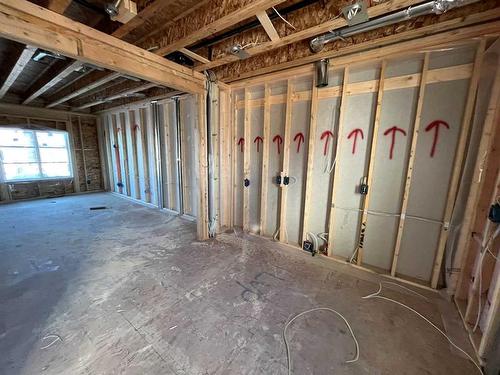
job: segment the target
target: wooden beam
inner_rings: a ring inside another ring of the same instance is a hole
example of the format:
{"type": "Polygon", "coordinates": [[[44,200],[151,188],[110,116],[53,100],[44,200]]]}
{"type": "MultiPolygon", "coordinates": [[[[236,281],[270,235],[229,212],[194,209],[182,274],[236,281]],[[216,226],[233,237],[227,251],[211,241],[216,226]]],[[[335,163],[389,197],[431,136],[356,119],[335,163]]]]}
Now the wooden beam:
{"type": "MultiPolygon", "coordinates": [[[[456,18],[409,31],[367,41],[363,43],[355,44],[336,50],[326,51],[311,55],[291,61],[258,69],[254,69],[250,72],[241,73],[236,77],[225,78],[224,82],[231,83],[237,87],[241,85],[247,85],[251,82],[264,79],[268,76],[272,76],[274,72],[281,71],[284,76],[308,68],[303,66],[328,57],[332,66],[344,66],[354,62],[358,63],[386,58],[391,55],[393,57],[419,51],[440,45],[448,45],[452,43],[477,37],[490,36],[497,36],[500,32],[500,21],[496,21],[500,16],[500,7],[492,10],[456,18]]],[[[202,70],[203,66],[197,66],[196,70],[202,70]]],[[[211,67],[203,67],[207,69],[211,67]]]]}
{"type": "Polygon", "coordinates": [[[2,85],[0,89],[0,99],[2,99],[19,76],[22,72],[31,59],[37,49],[38,48],[27,45],[20,54],[6,79],[2,85]]]}
{"type": "MultiPolygon", "coordinates": [[[[306,39],[312,38],[318,35],[347,26],[347,23],[344,18],[336,18],[312,27],[291,34],[280,38],[276,32],[277,39],[273,39],[261,19],[259,19],[272,41],[257,44],[259,45],[245,49],[245,52],[253,56],[306,39]]],[[[380,16],[422,2],[421,0],[392,0],[368,8],[367,11],[370,18],[380,16]]],[[[229,54],[210,63],[198,66],[195,69],[199,71],[210,69],[239,60],[239,57],[229,54]]],[[[269,19],[270,27],[274,28],[269,19]]],[[[264,10],[263,12],[268,19],[267,15],[264,10]]]]}
{"type": "Polygon", "coordinates": [[[266,11],[259,11],[261,12],[257,12],[256,16],[267,34],[269,36],[270,40],[274,42],[279,40],[280,38],[266,11]]]}
{"type": "Polygon", "coordinates": [[[334,233],[335,199],[336,192],[340,177],[339,168],[340,163],[338,159],[341,153],[343,142],[340,140],[343,133],[344,123],[344,118],[347,105],[346,104],[346,90],[349,78],[349,66],[344,67],[342,94],[340,102],[340,109],[338,129],[337,140],[337,145],[335,151],[335,160],[337,160],[334,170],[333,185],[331,193],[329,205],[330,209],[328,228],[328,242],[327,255],[332,257],[333,253],[334,238],[333,231],[334,233]]]}
{"type": "Polygon", "coordinates": [[[198,191],[198,206],[197,229],[197,236],[198,240],[204,240],[209,238],[208,227],[209,222],[208,213],[208,173],[207,150],[207,138],[206,115],[206,102],[205,95],[199,93],[196,98],[198,107],[197,116],[198,148],[198,173],[196,177],[197,179],[198,191]]]}
{"type": "Polygon", "coordinates": [[[0,0],[0,36],[23,43],[33,45],[71,57],[88,63],[169,87],[192,93],[200,93],[204,91],[204,76],[147,51],[103,33],[53,12],[35,5],[25,0],[0,0]]]}
{"type": "Polygon", "coordinates": [[[75,90],[69,89],[64,91],[69,93],[63,95],[57,99],[50,102],[45,108],[51,108],[83,94],[102,85],[115,79],[121,76],[121,73],[116,73],[98,72],[98,74],[103,77],[89,83],[86,83],[87,81],[79,88],[75,90]]]}
{"type": "Polygon", "coordinates": [[[368,161],[368,169],[365,182],[368,187],[368,191],[362,202],[362,210],[360,223],[358,231],[358,242],[356,260],[357,265],[361,265],[362,263],[364,248],[364,241],[366,232],[369,204],[370,204],[372,180],[373,180],[374,163],[376,155],[378,137],[384,92],[385,74],[387,62],[383,60],[380,72],[380,77],[378,86],[377,103],[371,142],[367,151],[370,155],[368,161]]]}
{"type": "Polygon", "coordinates": [[[84,104],[73,108],[73,110],[80,110],[94,106],[100,104],[112,101],[118,99],[126,97],[132,94],[147,90],[158,86],[157,84],[151,83],[146,83],[120,92],[116,94],[112,95],[90,102],[84,104]]]}
{"type": "MultiPolygon", "coordinates": [[[[472,72],[473,64],[464,64],[462,65],[452,66],[444,68],[433,69],[428,71],[427,80],[427,84],[466,79],[471,78],[472,72]]],[[[394,90],[414,87],[418,87],[421,77],[420,73],[406,75],[387,78],[384,81],[384,91],[394,90]]],[[[357,95],[375,92],[379,89],[379,80],[371,80],[369,81],[364,81],[348,84],[346,88],[346,96],[357,95]]],[[[337,97],[340,97],[342,93],[342,86],[336,86],[326,87],[319,90],[318,99],[320,100],[337,97]]],[[[311,100],[312,95],[310,89],[305,91],[295,92],[292,101],[294,102],[311,100]]],[[[278,94],[270,97],[270,104],[281,104],[286,103],[286,94],[278,94]]],[[[264,104],[263,99],[250,99],[250,106],[251,108],[262,107],[264,104]]],[[[237,108],[243,108],[244,104],[242,100],[237,102],[237,108]]]]}
{"type": "Polygon", "coordinates": [[[186,48],[180,48],[182,49],[178,50],[187,56],[190,57],[195,60],[204,63],[210,63],[210,60],[206,59],[206,58],[195,53],[186,48]]]}
{"type": "MultiPolygon", "coordinates": [[[[191,13],[174,24],[169,26],[170,33],[166,35],[167,41],[162,43],[165,44],[154,52],[157,54],[163,56],[195,43],[216,33],[231,27],[244,20],[254,16],[259,12],[277,5],[285,1],[283,0],[255,0],[250,2],[234,11],[219,18],[202,28],[198,27],[198,23],[193,21],[194,17],[202,18],[206,16],[203,11],[197,9],[194,15],[191,13]],[[176,24],[179,24],[177,28],[176,24]]],[[[155,45],[162,41],[155,41],[149,44],[155,45]]],[[[160,34],[165,37],[165,32],[160,34]]]]}
{"type": "Polygon", "coordinates": [[[59,64],[54,64],[54,69],[59,71],[54,75],[51,68],[42,78],[40,82],[36,83],[34,88],[23,102],[24,105],[28,104],[34,100],[42,95],[51,88],[66,78],[72,73],[83,65],[83,63],[79,61],[75,61],[67,65],[61,70],[59,70],[59,64]]]}
{"type": "Polygon", "coordinates": [[[408,163],[406,171],[406,176],[404,189],[401,207],[401,211],[398,228],[394,252],[391,269],[391,275],[396,276],[397,267],[401,246],[404,227],[406,214],[408,206],[414,166],[416,157],[417,145],[420,127],[424,97],[427,81],[427,77],[429,62],[429,55],[428,51],[425,55],[423,64],[417,105],[415,119],[413,128],[412,137],[408,163]]]}
{"type": "Polygon", "coordinates": [[[437,288],[446,244],[449,232],[449,225],[452,215],[459,186],[460,178],[462,174],[462,168],[463,162],[466,152],[467,141],[469,136],[469,130],[472,124],[472,118],[479,80],[481,73],[481,68],[486,44],[486,40],[482,39],[477,47],[472,77],[470,81],[467,101],[462,121],[460,136],[455,154],[455,158],[447,197],[443,222],[441,229],[437,251],[435,258],[431,284],[431,288],[437,288]]]}

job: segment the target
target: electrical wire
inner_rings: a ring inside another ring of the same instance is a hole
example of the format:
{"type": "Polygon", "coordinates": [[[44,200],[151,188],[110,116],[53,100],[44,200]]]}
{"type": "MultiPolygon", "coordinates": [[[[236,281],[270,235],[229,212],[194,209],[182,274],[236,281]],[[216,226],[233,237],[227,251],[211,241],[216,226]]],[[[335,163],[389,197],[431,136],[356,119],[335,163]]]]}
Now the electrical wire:
{"type": "Polygon", "coordinates": [[[481,375],[483,375],[483,372],[481,368],[471,356],[464,350],[458,346],[438,327],[431,321],[423,315],[414,309],[396,300],[380,295],[382,289],[382,285],[383,284],[379,283],[379,288],[377,292],[361,297],[362,299],[366,299],[377,298],[391,302],[401,306],[411,311],[417,315],[428,323],[443,336],[444,336],[451,345],[465,355],[476,367],[481,375]]]}
{"type": "Polygon", "coordinates": [[[42,338],[42,342],[43,341],[50,338],[54,338],[55,339],[48,344],[40,348],[41,349],[46,349],[50,347],[56,343],[56,342],[61,341],[61,342],[63,341],[61,337],[59,335],[55,334],[51,334],[42,338]]]}
{"type": "Polygon", "coordinates": [[[497,226],[497,228],[490,236],[486,242],[481,242],[480,256],[477,269],[476,276],[479,280],[478,291],[478,310],[476,318],[475,324],[472,331],[475,332],[479,326],[480,318],[482,311],[482,267],[485,256],[489,251],[496,260],[496,258],[493,254],[489,249],[491,242],[495,240],[498,235],[500,231],[500,226],[497,226]]]}
{"type": "Polygon", "coordinates": [[[294,26],[281,15],[275,7],[272,7],[272,8],[279,17],[288,25],[295,30],[296,30],[296,27],[294,26]]]}
{"type": "Polygon", "coordinates": [[[346,318],[341,314],[335,310],[330,308],[324,307],[319,307],[304,311],[296,315],[290,320],[285,324],[283,331],[283,337],[286,349],[287,361],[288,375],[291,375],[292,371],[292,359],[288,342],[286,336],[286,332],[291,323],[300,317],[309,313],[316,311],[328,311],[333,313],[340,317],[344,322],[348,328],[351,335],[354,341],[356,349],[356,353],[354,358],[345,362],[350,363],[356,362],[359,358],[359,346],[358,342],[350,325],[346,318]]]}

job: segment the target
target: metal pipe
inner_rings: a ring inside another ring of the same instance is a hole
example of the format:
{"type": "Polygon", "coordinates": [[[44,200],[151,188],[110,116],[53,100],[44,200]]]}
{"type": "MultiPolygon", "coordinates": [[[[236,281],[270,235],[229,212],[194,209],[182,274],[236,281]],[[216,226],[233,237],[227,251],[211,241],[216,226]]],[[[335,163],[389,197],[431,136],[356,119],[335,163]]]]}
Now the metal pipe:
{"type": "Polygon", "coordinates": [[[380,17],[375,18],[366,22],[356,25],[342,28],[316,37],[310,41],[310,48],[315,53],[320,52],[326,43],[336,40],[340,40],[353,35],[411,19],[420,16],[430,14],[441,14],[451,9],[472,3],[479,0],[435,0],[414,6],[380,17]]]}

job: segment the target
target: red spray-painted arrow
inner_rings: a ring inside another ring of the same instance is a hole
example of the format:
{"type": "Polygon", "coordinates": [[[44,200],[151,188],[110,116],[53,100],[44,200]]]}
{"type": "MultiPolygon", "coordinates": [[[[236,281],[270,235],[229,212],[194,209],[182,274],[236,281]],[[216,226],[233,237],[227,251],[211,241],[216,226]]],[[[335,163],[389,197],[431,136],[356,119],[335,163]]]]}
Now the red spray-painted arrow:
{"type": "Polygon", "coordinates": [[[240,147],[240,152],[243,152],[244,144],[245,140],[244,142],[244,138],[240,138],[238,141],[238,143],[237,143],[240,147]]]}
{"type": "Polygon", "coordinates": [[[358,135],[360,135],[362,140],[363,138],[364,140],[364,135],[362,129],[358,128],[357,128],[350,132],[347,138],[349,139],[354,136],[352,151],[352,154],[355,154],[356,147],[358,135]]]}
{"type": "Polygon", "coordinates": [[[273,138],[273,143],[277,143],[277,149],[279,155],[280,153],[280,145],[282,144],[283,140],[281,136],[279,135],[275,135],[273,138]]]}
{"type": "Polygon", "coordinates": [[[254,139],[254,143],[256,143],[257,151],[258,153],[259,151],[259,147],[262,142],[263,142],[263,138],[259,136],[258,136],[254,139]]]}
{"type": "Polygon", "coordinates": [[[334,137],[333,133],[329,130],[325,130],[321,135],[320,139],[323,140],[325,137],[326,139],[324,144],[324,148],[323,153],[326,157],[330,137],[332,138],[334,137]]]}
{"type": "Polygon", "coordinates": [[[300,151],[301,142],[302,144],[304,141],[304,136],[302,132],[300,132],[296,134],[294,138],[294,142],[298,142],[297,145],[297,153],[301,152],[300,151]]]}
{"type": "Polygon", "coordinates": [[[406,135],[406,131],[396,126],[393,126],[385,131],[383,134],[386,136],[392,133],[392,136],[390,150],[389,159],[393,159],[393,154],[395,143],[396,138],[396,134],[397,132],[401,132],[405,137],[406,135]]]}
{"type": "Polygon", "coordinates": [[[431,158],[434,157],[438,140],[439,136],[439,129],[440,125],[442,125],[447,128],[449,129],[450,128],[448,124],[444,121],[440,120],[436,120],[432,122],[425,128],[426,132],[430,131],[433,129],[435,129],[434,137],[430,155],[431,158]]]}

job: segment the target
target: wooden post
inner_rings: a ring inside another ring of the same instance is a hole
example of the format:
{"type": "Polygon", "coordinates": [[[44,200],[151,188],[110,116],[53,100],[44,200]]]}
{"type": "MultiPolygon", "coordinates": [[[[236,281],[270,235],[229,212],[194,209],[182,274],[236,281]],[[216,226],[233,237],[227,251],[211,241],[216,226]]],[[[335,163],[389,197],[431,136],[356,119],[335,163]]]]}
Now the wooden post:
{"type": "Polygon", "coordinates": [[[130,127],[131,147],[133,168],[134,172],[133,180],[135,185],[135,198],[140,200],[141,198],[139,173],[138,168],[139,170],[139,164],[137,152],[137,133],[140,131],[138,125],[136,124],[135,111],[129,109],[127,112],[128,119],[128,123],[130,127]]]}
{"type": "Polygon", "coordinates": [[[369,149],[370,155],[368,163],[368,171],[366,177],[366,183],[368,186],[368,191],[363,200],[362,205],[363,210],[361,214],[360,226],[358,232],[358,236],[359,240],[357,250],[357,260],[356,258],[357,265],[361,265],[363,256],[364,246],[364,240],[366,233],[367,222],[369,205],[371,196],[371,188],[373,177],[374,163],[377,149],[378,131],[379,133],[381,111],[384,92],[384,88],[386,64],[386,60],[383,60],[381,66],[380,77],[378,85],[377,103],[371,142],[369,149]]]}
{"type": "Polygon", "coordinates": [[[469,130],[472,124],[472,118],[478,84],[481,72],[481,67],[485,49],[486,40],[482,39],[477,47],[473,71],[469,86],[467,103],[464,112],[459,140],[455,154],[454,164],[445,208],[445,212],[435,259],[431,283],[431,288],[437,288],[446,244],[449,232],[449,224],[452,215],[458,189],[466,147],[469,134],[469,130]]]}
{"type": "MultiPolygon", "coordinates": [[[[250,111],[250,103],[249,105],[250,95],[248,89],[244,89],[244,100],[245,104],[244,113],[244,142],[243,146],[244,150],[243,157],[243,175],[244,181],[241,181],[242,185],[247,180],[250,180],[250,169],[251,131],[251,127],[250,123],[251,119],[250,111]]],[[[243,230],[248,232],[249,228],[249,186],[243,186],[243,230]]]]}
{"type": "Polygon", "coordinates": [[[420,86],[415,119],[412,136],[412,140],[406,174],[406,179],[403,196],[401,210],[401,214],[399,222],[394,252],[391,269],[391,275],[395,277],[396,273],[397,265],[400,252],[403,232],[404,228],[406,212],[407,210],[411,185],[412,180],[412,176],[416,155],[417,144],[421,120],[422,111],[426,86],[429,61],[429,52],[425,53],[420,83],[420,86]]]}
{"type": "MultiPolygon", "coordinates": [[[[290,140],[291,122],[294,88],[293,84],[290,79],[287,82],[286,112],[285,121],[285,127],[283,143],[283,155],[282,176],[288,176],[289,168],[289,161],[290,157],[289,153],[290,145],[290,140]]],[[[287,232],[286,228],[287,194],[288,186],[283,185],[283,180],[281,185],[280,210],[280,221],[279,238],[280,242],[284,242],[288,243],[287,232]]]]}
{"type": "Polygon", "coordinates": [[[304,211],[302,223],[302,231],[301,242],[305,241],[307,236],[309,215],[309,209],[312,191],[312,179],[314,168],[314,156],[316,140],[317,119],[318,105],[318,89],[316,86],[316,75],[313,75],[312,91],[311,96],[311,103],[310,118],[309,131],[308,152],[306,173],[304,201],[304,211]]]}
{"type": "Polygon", "coordinates": [[[73,126],[71,118],[71,116],[69,116],[69,121],[66,122],[66,130],[68,131],[69,135],[71,154],[72,162],[73,180],[73,184],[75,193],[81,192],[80,191],[80,186],[78,169],[75,148],[75,144],[73,126]]]}
{"type": "Polygon", "coordinates": [[[231,132],[230,137],[232,141],[231,144],[231,152],[232,156],[231,163],[231,214],[230,222],[232,227],[236,226],[235,225],[235,208],[237,188],[236,176],[237,146],[237,132],[236,128],[237,124],[237,101],[234,92],[231,92],[231,116],[231,132]]]}
{"type": "Polygon", "coordinates": [[[335,152],[336,163],[334,171],[333,184],[330,200],[330,211],[328,237],[328,249],[327,256],[333,256],[333,241],[334,221],[335,211],[334,213],[335,203],[335,194],[339,183],[340,173],[340,169],[339,156],[340,156],[343,143],[341,138],[343,130],[344,122],[343,120],[345,115],[346,106],[347,90],[349,75],[349,66],[346,66],[344,70],[341,98],[340,105],[339,122],[337,138],[337,144],[335,152]]]}
{"type": "Polygon", "coordinates": [[[265,85],[264,108],[263,140],[264,138],[263,147],[261,185],[261,196],[260,219],[260,235],[263,235],[266,227],[267,211],[268,180],[269,154],[271,132],[270,131],[270,102],[271,90],[270,86],[267,82],[265,85]]]}
{"type": "Polygon", "coordinates": [[[83,133],[81,123],[81,116],[77,116],[78,120],[78,129],[80,138],[80,142],[82,154],[82,158],[84,171],[85,182],[86,190],[87,192],[89,190],[88,175],[86,159],[85,154],[85,148],[83,138],[83,133]]]}
{"type": "Polygon", "coordinates": [[[470,273],[471,264],[473,260],[473,255],[469,250],[478,208],[485,181],[484,173],[489,161],[489,157],[495,137],[495,127],[498,132],[498,124],[500,120],[500,68],[498,68],[495,77],[491,93],[476,160],[474,168],[474,175],[472,180],[464,214],[462,225],[456,251],[457,254],[462,254],[461,271],[457,284],[455,299],[465,299],[467,295],[470,273]]]}
{"type": "Polygon", "coordinates": [[[208,180],[207,141],[206,114],[206,98],[204,94],[199,94],[196,96],[197,104],[197,116],[198,146],[198,173],[197,177],[198,187],[198,206],[197,229],[197,236],[198,240],[204,240],[209,238],[208,229],[208,180]]]}

